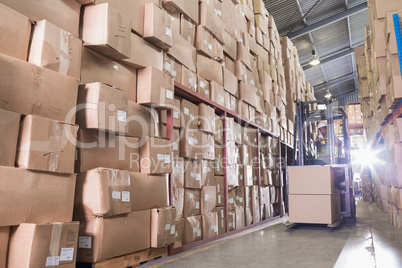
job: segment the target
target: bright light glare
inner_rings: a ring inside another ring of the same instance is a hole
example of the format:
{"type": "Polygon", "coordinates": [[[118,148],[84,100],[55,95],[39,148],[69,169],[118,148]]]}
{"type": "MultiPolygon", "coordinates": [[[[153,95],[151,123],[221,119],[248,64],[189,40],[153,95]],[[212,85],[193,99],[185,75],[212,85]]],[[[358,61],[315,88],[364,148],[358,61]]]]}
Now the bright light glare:
{"type": "Polygon", "coordinates": [[[354,162],[355,162],[363,166],[367,166],[371,167],[379,162],[379,160],[376,155],[376,152],[372,151],[368,149],[359,149],[361,150],[353,151],[352,150],[353,154],[354,162]]]}
{"type": "Polygon", "coordinates": [[[313,66],[318,66],[316,65],[320,64],[320,60],[317,58],[313,58],[310,62],[309,64],[313,66]]]}

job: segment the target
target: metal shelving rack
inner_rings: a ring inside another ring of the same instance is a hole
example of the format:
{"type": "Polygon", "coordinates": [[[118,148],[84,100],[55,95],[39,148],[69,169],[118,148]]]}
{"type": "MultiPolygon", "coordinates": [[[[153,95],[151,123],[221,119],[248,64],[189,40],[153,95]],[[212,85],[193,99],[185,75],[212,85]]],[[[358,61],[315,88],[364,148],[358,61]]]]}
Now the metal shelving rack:
{"type": "MultiPolygon", "coordinates": [[[[236,122],[242,124],[240,125],[251,127],[258,130],[259,133],[278,139],[279,151],[279,165],[281,166],[281,143],[278,136],[266,129],[253,122],[241,117],[236,113],[210,100],[191,90],[179,83],[175,82],[175,95],[186,99],[195,103],[203,103],[215,108],[215,114],[222,116],[224,126],[226,126],[226,118],[230,117],[235,119],[236,122]]],[[[176,248],[169,246],[168,250],[170,255],[176,254],[189,249],[217,240],[244,231],[280,218],[284,213],[282,210],[282,205],[283,195],[282,191],[279,191],[278,204],[279,202],[279,215],[263,221],[258,222],[242,228],[231,231],[229,231],[228,220],[228,187],[226,173],[225,171],[225,212],[226,232],[215,237],[198,241],[176,248]]],[[[173,134],[173,112],[171,110],[167,112],[167,138],[172,140],[173,134]]],[[[257,185],[261,186],[260,167],[260,156],[259,158],[260,148],[259,135],[257,135],[258,164],[257,175],[257,185]]],[[[172,174],[170,174],[169,182],[170,200],[170,204],[173,204],[173,182],[172,174]]],[[[224,143],[226,144],[226,128],[224,127],[223,133],[224,143]]],[[[226,159],[226,145],[223,149],[224,159],[226,159]]],[[[173,157],[173,146],[171,149],[171,154],[173,157]]],[[[226,171],[226,161],[224,161],[224,167],[226,171]]]]}

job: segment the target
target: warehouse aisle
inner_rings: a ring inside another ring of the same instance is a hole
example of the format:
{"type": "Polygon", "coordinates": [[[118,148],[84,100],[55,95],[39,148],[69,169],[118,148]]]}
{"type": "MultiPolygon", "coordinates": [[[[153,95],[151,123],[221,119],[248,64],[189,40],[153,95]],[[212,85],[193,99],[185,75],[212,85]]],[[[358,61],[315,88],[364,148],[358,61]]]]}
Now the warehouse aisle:
{"type": "Polygon", "coordinates": [[[300,225],[289,228],[281,224],[268,227],[240,236],[224,240],[152,262],[140,267],[269,267],[340,267],[362,267],[366,268],[373,267],[385,268],[401,267],[402,259],[402,232],[388,223],[388,216],[380,211],[375,204],[370,204],[360,201],[357,207],[357,221],[356,225],[346,222],[339,229],[333,230],[323,226],[300,225]]]}

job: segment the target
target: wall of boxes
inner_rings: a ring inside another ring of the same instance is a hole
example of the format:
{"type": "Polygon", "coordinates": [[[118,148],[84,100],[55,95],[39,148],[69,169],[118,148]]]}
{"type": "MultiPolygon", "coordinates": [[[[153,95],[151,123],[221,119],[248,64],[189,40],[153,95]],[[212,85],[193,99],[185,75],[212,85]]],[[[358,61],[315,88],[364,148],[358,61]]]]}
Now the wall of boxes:
{"type": "Polygon", "coordinates": [[[0,267],[26,267],[28,263],[36,267],[54,266],[75,267],[75,261],[93,263],[149,248],[180,247],[279,216],[282,212],[283,175],[280,169],[280,143],[292,147],[296,99],[314,100],[313,87],[307,83],[295,49],[288,38],[280,38],[273,19],[266,10],[262,1],[210,0],[47,0],[31,1],[1,0],[0,85],[0,170],[0,187],[4,193],[0,195],[0,267]],[[191,91],[198,100],[179,93],[178,85],[191,91]],[[222,116],[222,108],[231,112],[231,116],[222,116]]]}
{"type": "MultiPolygon", "coordinates": [[[[393,18],[393,14],[398,14],[401,18],[402,3],[398,1],[386,1],[370,0],[368,2],[370,23],[366,30],[365,46],[355,49],[359,88],[359,92],[361,99],[363,118],[363,123],[369,144],[376,143],[376,135],[382,129],[380,125],[393,110],[402,98],[401,75],[393,18]]],[[[401,119],[396,119],[393,123],[384,127],[384,144],[376,148],[381,149],[376,158],[385,160],[373,168],[371,175],[366,171],[362,172],[362,183],[366,195],[365,199],[369,201],[370,190],[373,186],[375,200],[383,212],[388,212],[390,222],[399,228],[402,226],[401,214],[402,203],[400,198],[402,173],[399,172],[400,163],[401,141],[400,134],[402,123],[401,119]]]]}

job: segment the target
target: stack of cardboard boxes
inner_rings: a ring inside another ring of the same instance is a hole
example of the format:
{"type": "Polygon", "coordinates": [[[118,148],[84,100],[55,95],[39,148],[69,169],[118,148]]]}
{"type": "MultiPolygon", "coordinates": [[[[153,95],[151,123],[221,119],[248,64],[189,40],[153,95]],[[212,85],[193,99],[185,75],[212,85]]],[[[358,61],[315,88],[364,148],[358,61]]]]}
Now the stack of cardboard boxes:
{"type": "MultiPolygon", "coordinates": [[[[367,139],[371,142],[376,142],[376,135],[381,129],[380,125],[388,115],[397,105],[402,98],[400,82],[402,81],[399,63],[393,15],[397,13],[401,20],[402,3],[399,1],[386,1],[368,0],[370,24],[366,29],[365,47],[357,47],[355,51],[359,82],[359,91],[362,101],[363,124],[367,135],[367,139]]],[[[374,166],[374,172],[371,172],[373,181],[375,187],[374,192],[378,206],[385,212],[388,211],[391,223],[399,227],[401,226],[399,202],[397,196],[399,186],[398,181],[400,174],[397,172],[399,144],[400,140],[399,131],[400,119],[396,119],[392,124],[384,127],[385,136],[384,153],[376,157],[391,160],[374,166]]]]}

